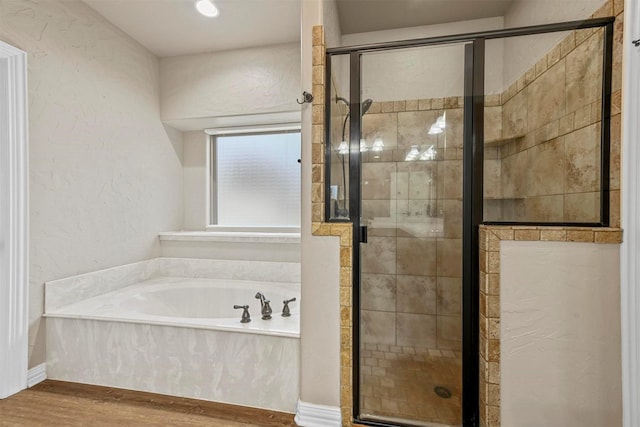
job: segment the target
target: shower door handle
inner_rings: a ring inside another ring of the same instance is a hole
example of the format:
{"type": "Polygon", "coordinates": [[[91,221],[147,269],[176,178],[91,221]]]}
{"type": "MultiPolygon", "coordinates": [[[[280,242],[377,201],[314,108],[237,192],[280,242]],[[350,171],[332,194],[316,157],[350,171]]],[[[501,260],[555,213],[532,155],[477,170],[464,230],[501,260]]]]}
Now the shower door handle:
{"type": "Polygon", "coordinates": [[[368,241],[368,227],[366,226],[361,226],[360,229],[360,242],[363,243],[367,243],[368,241]]]}

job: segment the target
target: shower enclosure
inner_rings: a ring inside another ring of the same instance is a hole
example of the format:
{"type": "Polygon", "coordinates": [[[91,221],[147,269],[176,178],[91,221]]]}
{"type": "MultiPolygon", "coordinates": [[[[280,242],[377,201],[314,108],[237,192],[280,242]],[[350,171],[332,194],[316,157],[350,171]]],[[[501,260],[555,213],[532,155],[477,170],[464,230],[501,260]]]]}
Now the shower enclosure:
{"type": "MultiPolygon", "coordinates": [[[[359,53],[350,55],[351,77],[333,86],[344,93],[346,85],[352,102],[343,102],[336,92],[332,92],[331,140],[340,142],[326,153],[331,159],[328,216],[335,220],[356,219],[361,241],[353,269],[358,269],[359,292],[353,296],[359,306],[358,379],[358,415],[361,420],[419,425],[462,425],[463,363],[462,284],[463,272],[463,165],[465,138],[470,138],[475,125],[481,124],[482,109],[474,121],[473,110],[464,108],[466,102],[473,103],[473,91],[483,94],[483,81],[465,81],[465,69],[482,66],[482,60],[472,61],[473,55],[482,49],[482,42],[463,42],[359,53]]],[[[344,57],[333,56],[331,66],[334,79],[348,74],[344,57]]],[[[468,204],[469,218],[478,217],[468,204]]]]}
{"type": "Polygon", "coordinates": [[[353,222],[353,417],[357,422],[370,425],[455,426],[478,426],[480,391],[479,370],[486,366],[478,356],[480,344],[488,345],[479,325],[481,299],[478,252],[478,226],[483,223],[608,226],[609,111],[612,19],[605,18],[586,21],[328,50],[326,61],[326,143],[325,219],[353,222]],[[505,90],[504,63],[510,60],[506,52],[516,51],[523,38],[557,33],[560,39],[573,30],[573,47],[543,69],[525,79],[525,74],[505,90]],[[583,179],[557,175],[558,170],[548,170],[554,159],[583,179]],[[571,79],[581,82],[558,95],[554,84],[571,79]],[[589,120],[578,125],[578,113],[570,108],[589,108],[589,120]],[[562,130],[563,116],[572,115],[572,127],[562,130]],[[582,49],[575,40],[586,40],[582,49]]]}

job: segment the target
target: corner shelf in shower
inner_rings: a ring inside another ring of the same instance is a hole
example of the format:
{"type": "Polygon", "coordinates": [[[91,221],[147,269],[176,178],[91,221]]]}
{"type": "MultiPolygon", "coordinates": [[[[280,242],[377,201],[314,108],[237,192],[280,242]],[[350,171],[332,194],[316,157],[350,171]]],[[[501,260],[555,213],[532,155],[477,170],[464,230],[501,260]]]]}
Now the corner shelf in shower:
{"type": "Polygon", "coordinates": [[[490,147],[499,147],[510,143],[515,142],[525,137],[524,133],[523,135],[518,135],[511,137],[495,139],[485,141],[485,146],[490,147]]]}

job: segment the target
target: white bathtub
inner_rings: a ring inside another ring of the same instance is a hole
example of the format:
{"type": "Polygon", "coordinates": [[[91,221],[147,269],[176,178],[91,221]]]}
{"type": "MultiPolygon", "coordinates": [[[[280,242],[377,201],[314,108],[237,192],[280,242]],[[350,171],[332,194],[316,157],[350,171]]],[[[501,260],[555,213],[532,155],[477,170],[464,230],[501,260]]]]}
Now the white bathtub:
{"type": "MultiPolygon", "coordinates": [[[[174,395],[290,412],[294,412],[299,390],[299,283],[255,280],[154,276],[165,271],[159,266],[147,279],[65,305],[60,302],[65,298],[55,293],[65,288],[58,280],[47,285],[56,304],[46,309],[47,345],[47,374],[49,378],[174,395]],[[261,292],[270,300],[273,311],[271,320],[261,320],[260,303],[255,297],[256,292],[261,292]],[[240,323],[242,310],[232,309],[236,305],[250,305],[251,323],[240,323]],[[291,317],[281,317],[283,299],[298,298],[291,305],[291,317]]],[[[92,278],[66,278],[69,290],[82,283],[83,289],[91,289],[92,278]]],[[[107,283],[104,273],[96,283],[107,283]]],[[[172,258],[172,268],[179,262],[172,258]]],[[[161,259],[148,262],[166,263],[161,259]]],[[[178,269],[182,274],[189,268],[178,269]]]]}

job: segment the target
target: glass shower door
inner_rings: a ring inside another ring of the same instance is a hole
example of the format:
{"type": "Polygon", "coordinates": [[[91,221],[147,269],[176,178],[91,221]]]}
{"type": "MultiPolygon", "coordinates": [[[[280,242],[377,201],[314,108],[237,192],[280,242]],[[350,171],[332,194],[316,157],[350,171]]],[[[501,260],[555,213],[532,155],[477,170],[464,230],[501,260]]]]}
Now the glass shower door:
{"type": "Polygon", "coordinates": [[[367,243],[360,243],[360,302],[359,419],[423,426],[456,426],[462,424],[462,254],[463,124],[465,44],[456,44],[367,53],[361,55],[361,100],[374,100],[361,120],[361,225],[367,227],[367,243]]]}

